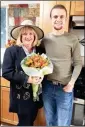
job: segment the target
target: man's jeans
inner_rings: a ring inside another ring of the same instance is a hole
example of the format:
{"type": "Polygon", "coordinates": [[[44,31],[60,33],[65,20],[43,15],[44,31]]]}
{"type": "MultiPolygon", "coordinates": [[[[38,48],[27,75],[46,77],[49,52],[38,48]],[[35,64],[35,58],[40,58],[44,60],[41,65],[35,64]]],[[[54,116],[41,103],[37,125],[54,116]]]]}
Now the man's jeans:
{"type": "Polygon", "coordinates": [[[44,107],[46,119],[47,126],[70,126],[71,122],[72,113],[73,101],[73,92],[68,93],[63,91],[63,85],[55,85],[50,81],[45,80],[47,81],[43,82],[42,92],[44,104],[44,107]]]}

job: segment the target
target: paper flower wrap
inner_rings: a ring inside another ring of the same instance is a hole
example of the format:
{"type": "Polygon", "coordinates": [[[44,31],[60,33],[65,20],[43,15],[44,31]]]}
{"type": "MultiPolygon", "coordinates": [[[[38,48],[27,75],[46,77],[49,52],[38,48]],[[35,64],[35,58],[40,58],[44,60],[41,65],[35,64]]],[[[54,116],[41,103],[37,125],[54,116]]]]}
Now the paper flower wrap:
{"type": "MultiPolygon", "coordinates": [[[[53,71],[53,65],[49,58],[44,54],[38,55],[40,54],[33,53],[24,58],[21,62],[21,66],[24,72],[29,76],[38,76],[43,78],[45,74],[46,75],[51,74],[53,71]]],[[[33,99],[34,101],[39,100],[38,94],[39,90],[42,85],[40,84],[32,84],[33,95],[33,99]]]]}

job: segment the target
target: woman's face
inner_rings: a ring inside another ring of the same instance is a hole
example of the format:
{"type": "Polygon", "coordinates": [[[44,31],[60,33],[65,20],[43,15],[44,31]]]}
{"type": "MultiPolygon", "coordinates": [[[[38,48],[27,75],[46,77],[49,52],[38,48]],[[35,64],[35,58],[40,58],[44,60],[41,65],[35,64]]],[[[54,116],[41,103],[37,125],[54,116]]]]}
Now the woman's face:
{"type": "Polygon", "coordinates": [[[35,38],[34,39],[34,34],[32,30],[30,29],[26,29],[22,34],[22,42],[24,46],[28,49],[31,49],[33,47],[33,43],[35,38]]]}

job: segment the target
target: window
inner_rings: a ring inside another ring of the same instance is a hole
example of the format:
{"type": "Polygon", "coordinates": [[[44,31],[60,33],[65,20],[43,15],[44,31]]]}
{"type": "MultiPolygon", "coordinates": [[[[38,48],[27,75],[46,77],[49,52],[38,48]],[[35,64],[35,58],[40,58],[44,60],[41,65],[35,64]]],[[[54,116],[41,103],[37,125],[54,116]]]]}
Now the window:
{"type": "Polygon", "coordinates": [[[1,48],[4,48],[5,47],[6,39],[6,8],[4,7],[2,8],[1,9],[1,48]]]}
{"type": "Polygon", "coordinates": [[[6,25],[6,20],[7,8],[5,7],[1,7],[1,58],[0,63],[2,66],[3,60],[3,58],[5,50],[5,45],[7,40],[7,36],[6,31],[7,30],[6,25]]]}

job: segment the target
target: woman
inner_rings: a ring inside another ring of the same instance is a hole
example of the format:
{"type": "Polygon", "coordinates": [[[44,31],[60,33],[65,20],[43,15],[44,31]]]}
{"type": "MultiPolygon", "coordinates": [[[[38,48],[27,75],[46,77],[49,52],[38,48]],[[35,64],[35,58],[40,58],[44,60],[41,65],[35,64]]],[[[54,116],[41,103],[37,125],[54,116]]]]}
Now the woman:
{"type": "Polygon", "coordinates": [[[21,62],[24,57],[29,54],[33,52],[39,53],[43,53],[45,51],[39,47],[41,46],[37,46],[38,44],[38,40],[43,38],[44,34],[42,30],[40,28],[33,25],[32,21],[28,20],[24,20],[21,25],[12,29],[11,33],[10,33],[12,38],[16,40],[17,44],[18,45],[12,46],[6,49],[4,56],[2,71],[2,76],[8,80],[10,81],[10,104],[9,111],[17,113],[19,121],[18,126],[32,126],[37,114],[38,110],[38,108],[41,108],[43,104],[41,95],[38,97],[40,97],[40,101],[34,102],[33,99],[32,87],[31,84],[40,84],[42,80],[40,77],[28,77],[23,71],[20,65],[21,62]]]}

